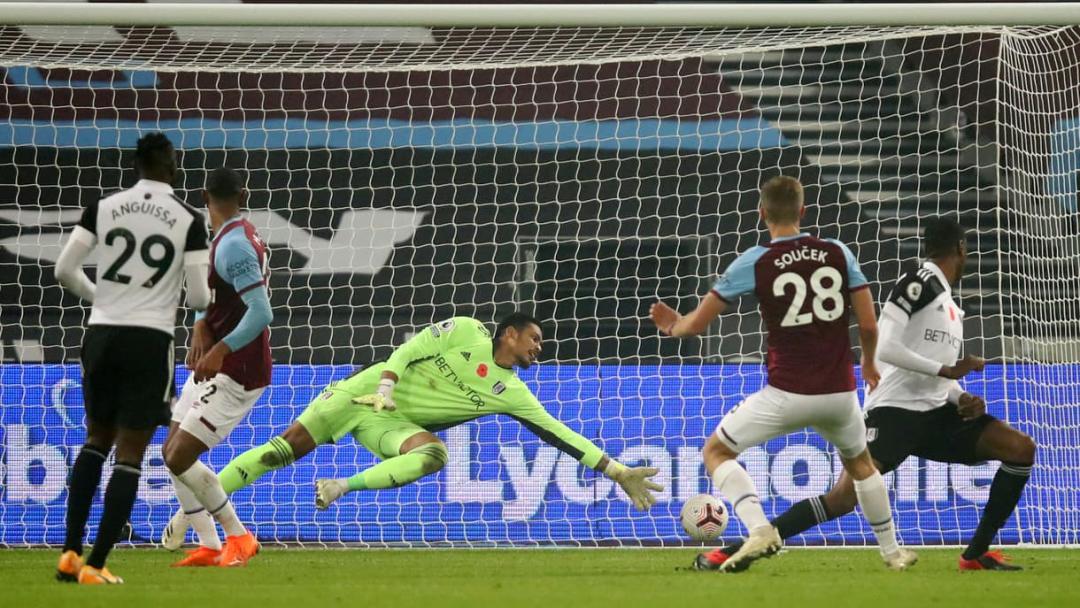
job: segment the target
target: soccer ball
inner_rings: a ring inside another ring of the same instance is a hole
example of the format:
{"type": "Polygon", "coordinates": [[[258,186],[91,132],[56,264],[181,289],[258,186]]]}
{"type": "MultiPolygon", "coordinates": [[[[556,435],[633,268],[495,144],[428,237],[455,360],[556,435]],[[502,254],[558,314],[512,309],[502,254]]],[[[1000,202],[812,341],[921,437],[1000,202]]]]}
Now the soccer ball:
{"type": "Polygon", "coordinates": [[[729,517],[726,507],[720,499],[708,494],[699,494],[687,500],[684,504],[681,511],[681,521],[684,529],[692,539],[700,541],[710,541],[715,539],[723,533],[728,525],[729,517]]]}

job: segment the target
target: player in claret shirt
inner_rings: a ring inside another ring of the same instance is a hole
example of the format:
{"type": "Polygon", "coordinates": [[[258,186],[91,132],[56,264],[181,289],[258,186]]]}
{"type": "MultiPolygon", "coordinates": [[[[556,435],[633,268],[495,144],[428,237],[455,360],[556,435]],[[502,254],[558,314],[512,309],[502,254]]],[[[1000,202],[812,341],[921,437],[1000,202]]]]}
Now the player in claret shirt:
{"type": "Polygon", "coordinates": [[[255,537],[240,522],[215,473],[198,458],[221,442],[252,408],[270,382],[272,364],[268,328],[272,315],[267,288],[268,250],[251,223],[241,213],[246,193],[240,174],[229,168],[218,168],[208,175],[204,195],[214,233],[208,282],[214,296],[208,309],[195,322],[187,364],[193,370],[172,410],[170,431],[162,450],[181,508],[165,528],[162,540],[164,547],[175,550],[182,543],[189,524],[195,527],[201,545],[174,566],[237,566],[245,564],[259,549],[255,537]],[[220,522],[227,536],[225,547],[221,547],[214,521],[220,522]]]}
{"type": "MultiPolygon", "coordinates": [[[[959,570],[1020,570],[1000,552],[989,550],[990,543],[1015,508],[1029,478],[1037,447],[1030,437],[985,413],[985,400],[964,390],[958,381],[971,372],[981,370],[985,360],[973,355],[960,356],[963,339],[963,313],[953,300],[951,287],[960,280],[967,254],[964,231],[954,218],[931,218],[924,223],[923,246],[927,261],[900,276],[881,312],[881,341],[877,354],[883,373],[880,384],[865,400],[869,449],[879,471],[893,471],[912,455],[938,462],[969,464],[998,459],[1002,463],[991,485],[984,515],[959,560],[959,570]]],[[[785,539],[854,510],[856,497],[850,476],[844,473],[828,493],[798,502],[772,522],[785,539]]],[[[732,545],[700,555],[696,567],[714,570],[740,547],[732,545]]]]}
{"type": "Polygon", "coordinates": [[[879,378],[873,362],[878,332],[868,283],[851,251],[839,241],[816,238],[798,228],[804,212],[802,185],[794,178],[779,176],[769,180],[761,187],[760,214],[771,235],[771,242],[745,251],[728,268],[694,311],[685,317],[659,301],[649,311],[661,332],[677,337],[698,335],[739,296],[755,295],[767,333],[768,385],[728,413],[707,441],[702,454],[715,488],[723,494],[750,532],[749,537],[718,569],[733,572],[746,569],[754,560],[777,553],[783,543],[778,532],[766,518],[751,477],[735,459],[741,451],[809,426],[837,448],[846,471],[852,476],[859,504],[873,529],[887,567],[903,570],[916,562],[915,554],[898,546],[886,487],[866,448],[866,432],[858,403],[848,330],[850,309],[856,314],[863,352],[863,377],[873,387],[879,378]]]}
{"type": "Polygon", "coordinates": [[[387,361],[372,365],[345,379],[328,386],[283,434],[238,456],[223,469],[219,477],[228,493],[249,485],[266,472],[287,466],[324,444],[334,442],[349,434],[382,462],[347,478],[316,481],[316,507],[324,509],[348,492],[400,487],[443,469],[449,457],[446,446],[434,433],[486,415],[501,414],[511,416],[545,441],[617,482],[639,510],[646,510],[656,501],[651,492],[663,489],[648,479],[659,472],[653,467],[627,467],[605,455],[602,450],[549,414],[514,371],[514,366],[529,368],[541,351],[542,334],[539,322],[530,316],[515,312],[500,322],[493,337],[480,320],[458,316],[427,327],[394,351],[387,361]]]}

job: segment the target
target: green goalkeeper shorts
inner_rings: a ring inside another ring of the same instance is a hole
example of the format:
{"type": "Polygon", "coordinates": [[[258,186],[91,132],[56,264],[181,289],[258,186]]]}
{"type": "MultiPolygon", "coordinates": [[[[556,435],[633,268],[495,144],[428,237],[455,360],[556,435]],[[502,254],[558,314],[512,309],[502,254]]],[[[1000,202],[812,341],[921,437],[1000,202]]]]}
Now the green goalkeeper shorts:
{"type": "Polygon", "coordinates": [[[309,404],[297,420],[311,435],[317,445],[338,441],[347,434],[352,434],[356,441],[381,460],[399,456],[401,445],[410,437],[426,430],[407,419],[397,411],[383,411],[376,413],[370,406],[353,403],[354,393],[343,391],[331,384],[309,404]]]}

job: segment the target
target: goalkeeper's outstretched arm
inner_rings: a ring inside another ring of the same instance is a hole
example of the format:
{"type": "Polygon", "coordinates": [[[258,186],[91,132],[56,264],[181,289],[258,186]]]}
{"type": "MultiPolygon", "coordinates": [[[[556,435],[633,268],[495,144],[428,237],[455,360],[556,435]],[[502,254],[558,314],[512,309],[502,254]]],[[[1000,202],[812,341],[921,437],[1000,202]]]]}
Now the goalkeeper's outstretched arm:
{"type": "Polygon", "coordinates": [[[638,510],[647,510],[657,501],[652,492],[662,491],[663,487],[648,479],[658,474],[658,469],[644,466],[628,467],[609,457],[597,446],[549,414],[534,398],[527,406],[509,414],[517,420],[541,439],[573,457],[583,464],[600,472],[620,485],[638,510]]]}

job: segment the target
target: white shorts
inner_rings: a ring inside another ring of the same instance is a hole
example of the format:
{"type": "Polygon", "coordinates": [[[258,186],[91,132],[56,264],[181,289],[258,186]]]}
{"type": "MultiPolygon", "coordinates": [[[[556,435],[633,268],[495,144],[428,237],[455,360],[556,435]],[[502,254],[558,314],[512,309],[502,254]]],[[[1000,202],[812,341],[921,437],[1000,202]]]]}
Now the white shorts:
{"type": "Polygon", "coordinates": [[[220,374],[211,379],[197,384],[193,379],[193,375],[189,376],[179,397],[173,407],[171,421],[179,423],[179,428],[194,436],[211,449],[223,440],[248,413],[265,390],[265,386],[249,391],[228,376],[220,374]]]}
{"type": "Polygon", "coordinates": [[[855,391],[815,395],[794,394],[769,385],[749,396],[721,420],[716,432],[718,439],[736,454],[772,439],[808,427],[812,428],[827,441],[836,446],[842,457],[853,458],[866,449],[866,428],[855,391]]]}

